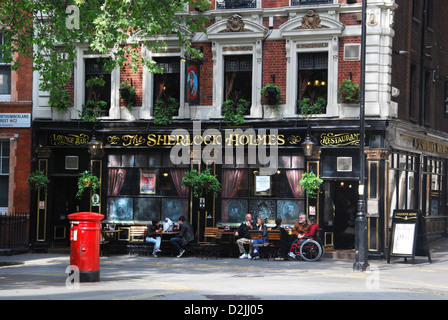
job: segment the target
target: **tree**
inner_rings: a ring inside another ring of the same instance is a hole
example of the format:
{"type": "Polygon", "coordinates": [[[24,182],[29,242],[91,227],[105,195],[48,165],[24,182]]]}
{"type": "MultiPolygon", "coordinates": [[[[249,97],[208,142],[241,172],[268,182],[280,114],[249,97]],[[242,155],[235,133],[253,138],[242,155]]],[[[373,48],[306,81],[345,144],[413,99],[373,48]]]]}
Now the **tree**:
{"type": "Polygon", "coordinates": [[[50,92],[50,104],[54,101],[60,101],[60,96],[68,96],[63,92],[66,83],[70,80],[76,57],[78,44],[87,44],[92,52],[110,55],[105,68],[110,71],[117,67],[129,67],[135,72],[141,63],[151,72],[162,72],[161,67],[151,60],[141,56],[141,45],[145,46],[150,50],[162,51],[167,45],[159,36],[175,34],[181,46],[194,58],[200,58],[202,54],[191,45],[189,33],[205,30],[205,23],[209,20],[200,13],[210,5],[209,0],[73,0],[69,1],[59,0],[0,0],[0,32],[5,33],[5,42],[0,48],[4,52],[10,53],[5,57],[12,65],[14,71],[20,67],[20,57],[31,57],[35,68],[41,76],[41,90],[50,92]],[[196,14],[188,14],[185,9],[189,6],[199,9],[196,14]]]}

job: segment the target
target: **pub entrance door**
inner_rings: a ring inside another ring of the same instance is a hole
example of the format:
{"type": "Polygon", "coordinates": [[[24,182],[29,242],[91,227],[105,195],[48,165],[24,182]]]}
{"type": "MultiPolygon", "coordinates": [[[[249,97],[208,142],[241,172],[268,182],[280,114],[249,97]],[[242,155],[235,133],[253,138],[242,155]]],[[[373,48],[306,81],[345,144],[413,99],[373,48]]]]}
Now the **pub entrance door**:
{"type": "Polygon", "coordinates": [[[84,196],[80,200],[76,196],[78,187],[77,186],[78,176],[53,176],[52,178],[53,185],[52,192],[49,199],[49,207],[50,217],[49,221],[50,227],[50,237],[53,247],[65,246],[69,245],[69,221],[66,215],[81,211],[89,211],[89,196],[84,196]]]}
{"type": "Polygon", "coordinates": [[[339,250],[348,249],[353,249],[355,241],[355,223],[358,198],[358,181],[352,180],[335,180],[331,181],[327,181],[325,188],[326,191],[325,198],[326,203],[327,201],[326,210],[332,213],[325,215],[325,226],[329,226],[333,232],[334,239],[334,248],[339,250]]]}

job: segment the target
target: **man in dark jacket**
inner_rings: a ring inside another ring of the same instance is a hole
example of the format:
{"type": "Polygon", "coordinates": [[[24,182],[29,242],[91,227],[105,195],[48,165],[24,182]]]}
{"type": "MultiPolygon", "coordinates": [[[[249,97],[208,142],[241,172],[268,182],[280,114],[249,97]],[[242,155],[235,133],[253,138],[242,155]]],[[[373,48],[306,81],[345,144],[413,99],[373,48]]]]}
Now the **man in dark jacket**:
{"type": "Polygon", "coordinates": [[[183,255],[185,251],[182,247],[186,245],[190,242],[194,240],[194,231],[192,226],[186,221],[184,216],[180,216],[178,220],[179,228],[179,233],[178,237],[171,238],[170,240],[173,246],[178,250],[179,250],[179,255],[176,257],[180,258],[183,255]]]}
{"type": "Polygon", "coordinates": [[[252,217],[250,213],[246,214],[245,222],[242,223],[238,228],[235,233],[235,237],[239,239],[236,242],[238,246],[241,255],[240,258],[243,259],[248,258],[246,259],[251,259],[250,253],[252,248],[252,245],[250,239],[250,235],[249,231],[251,230],[255,230],[256,225],[252,222],[252,217]],[[244,245],[246,244],[250,245],[249,246],[249,251],[245,251],[244,245]]]}

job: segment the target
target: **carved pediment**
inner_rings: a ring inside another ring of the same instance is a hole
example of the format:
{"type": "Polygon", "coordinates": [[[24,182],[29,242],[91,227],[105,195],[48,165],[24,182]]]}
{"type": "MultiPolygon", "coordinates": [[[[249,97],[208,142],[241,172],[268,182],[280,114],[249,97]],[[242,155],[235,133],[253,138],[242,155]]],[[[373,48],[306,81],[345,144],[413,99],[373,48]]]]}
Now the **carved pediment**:
{"type": "Polygon", "coordinates": [[[219,20],[208,28],[206,33],[208,38],[211,40],[226,39],[238,39],[255,40],[264,38],[268,31],[268,29],[261,25],[256,22],[249,19],[244,19],[241,15],[237,14],[233,14],[227,19],[219,20]]]}
{"type": "Polygon", "coordinates": [[[315,11],[311,10],[309,10],[306,15],[302,18],[302,25],[297,28],[298,29],[313,29],[324,28],[328,28],[328,26],[324,25],[321,24],[321,20],[319,16],[315,11]]]}
{"type": "Polygon", "coordinates": [[[227,25],[226,29],[219,31],[222,32],[252,32],[254,31],[245,28],[245,24],[241,16],[237,14],[233,14],[227,21],[227,25]]]}
{"type": "Polygon", "coordinates": [[[297,16],[289,20],[279,27],[281,34],[286,37],[297,37],[308,36],[313,37],[317,36],[324,37],[337,35],[341,34],[345,27],[345,25],[340,22],[333,19],[329,17],[323,16],[318,15],[314,10],[309,10],[305,15],[301,17],[297,16]]]}

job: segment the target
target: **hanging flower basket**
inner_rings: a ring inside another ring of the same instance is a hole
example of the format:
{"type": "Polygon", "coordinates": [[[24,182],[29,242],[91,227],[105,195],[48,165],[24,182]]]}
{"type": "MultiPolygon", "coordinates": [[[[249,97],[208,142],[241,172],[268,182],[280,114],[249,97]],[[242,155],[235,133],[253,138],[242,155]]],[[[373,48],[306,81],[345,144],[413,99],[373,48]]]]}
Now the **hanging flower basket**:
{"type": "Polygon", "coordinates": [[[78,179],[78,191],[76,195],[76,197],[81,198],[83,195],[85,190],[89,190],[89,189],[93,192],[95,192],[95,190],[99,189],[101,185],[99,180],[97,176],[94,175],[88,171],[84,171],[78,179]]]}
{"type": "Polygon", "coordinates": [[[37,170],[29,174],[28,179],[28,184],[31,189],[34,190],[44,189],[48,187],[49,181],[48,177],[45,175],[44,171],[40,170],[37,170]]]}
{"type": "Polygon", "coordinates": [[[320,188],[322,183],[323,183],[323,180],[318,177],[312,172],[308,173],[303,173],[301,180],[299,182],[300,185],[303,190],[302,190],[301,194],[305,193],[309,198],[316,198],[318,193],[320,192],[320,188]]]}
{"type": "Polygon", "coordinates": [[[184,176],[182,180],[182,187],[185,189],[190,189],[193,193],[194,197],[200,198],[207,194],[211,192],[216,196],[221,189],[221,184],[218,180],[216,176],[211,174],[210,169],[207,168],[200,173],[196,170],[187,171],[184,176]]]}

